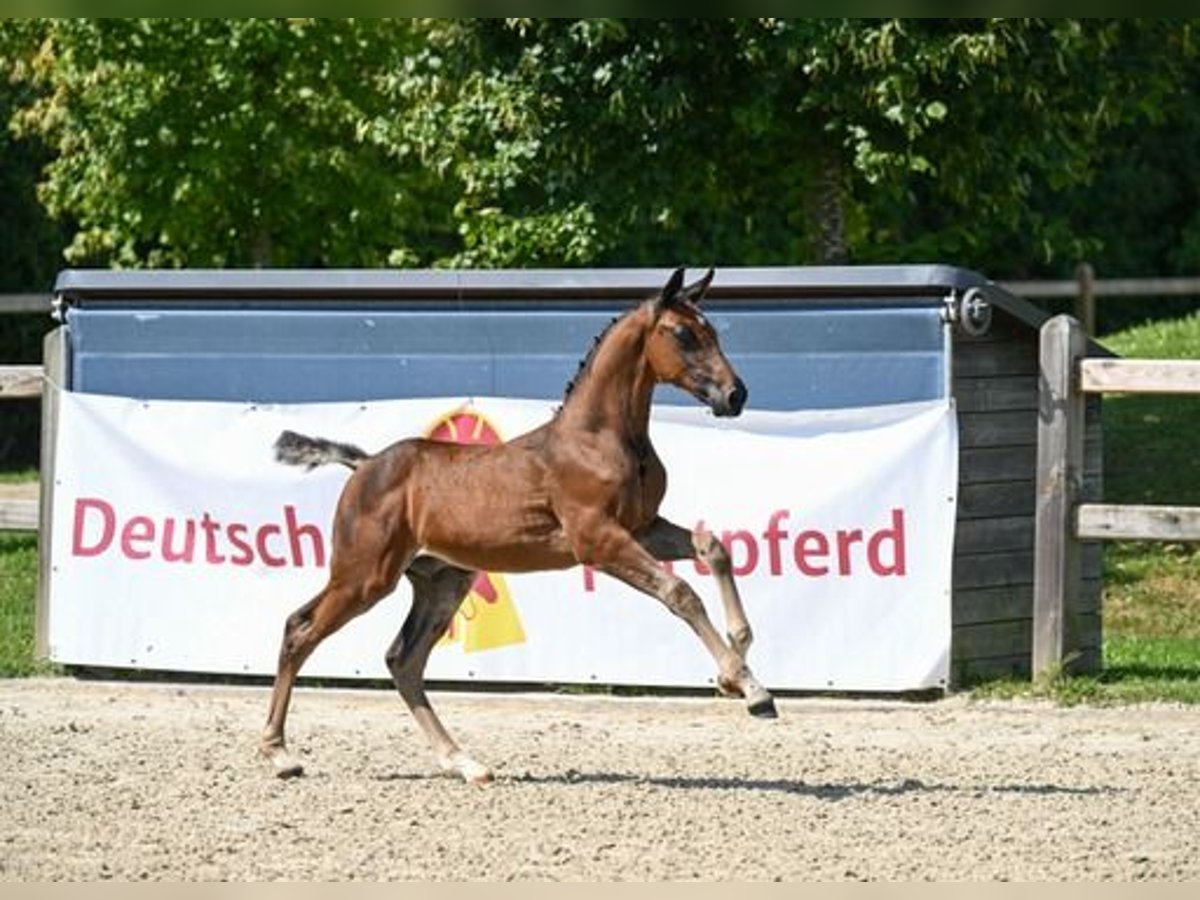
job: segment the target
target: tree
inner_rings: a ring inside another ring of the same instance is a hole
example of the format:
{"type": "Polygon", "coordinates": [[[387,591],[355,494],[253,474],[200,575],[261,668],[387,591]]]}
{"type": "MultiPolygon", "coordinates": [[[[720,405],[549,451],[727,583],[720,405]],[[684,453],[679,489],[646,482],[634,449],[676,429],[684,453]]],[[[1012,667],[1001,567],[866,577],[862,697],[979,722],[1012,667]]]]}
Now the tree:
{"type": "MultiPolygon", "coordinates": [[[[63,238],[38,203],[36,187],[41,170],[50,157],[46,147],[36,140],[22,140],[4,128],[0,128],[0,292],[32,292],[48,288],[61,261],[58,254],[63,238]]],[[[32,101],[29,91],[7,80],[0,80],[0,124],[8,121],[15,112],[32,101]]],[[[13,67],[14,31],[0,26],[0,72],[13,67]]],[[[0,329],[4,329],[4,320],[0,317],[0,329]]]]}
{"type": "Polygon", "coordinates": [[[1191,22],[1164,20],[993,20],[956,35],[957,24],[923,23],[941,59],[901,92],[939,108],[938,124],[915,137],[912,177],[868,179],[856,185],[856,195],[868,212],[865,245],[901,249],[908,258],[961,258],[980,268],[1014,277],[1036,271],[1069,272],[1078,260],[1094,256],[1110,233],[1101,220],[1077,215],[1080,199],[1093,194],[1096,181],[1130,146],[1121,139],[1162,121],[1162,111],[1196,67],[1191,22]]]}
{"type": "MultiPolygon", "coordinates": [[[[0,128],[0,293],[47,292],[61,263],[60,249],[65,239],[39,205],[36,195],[36,184],[41,170],[50,157],[45,147],[35,140],[23,140],[0,128]]],[[[0,400],[0,470],[29,468],[38,464],[40,413],[36,400],[0,400]]],[[[0,364],[35,363],[40,360],[42,335],[55,324],[47,313],[0,316],[0,364]]],[[[0,124],[31,99],[26,89],[0,79],[0,124]]],[[[8,70],[11,48],[5,39],[8,32],[0,28],[0,71],[8,70]]]]}
{"type": "MultiPolygon", "coordinates": [[[[1070,216],[1069,198],[1096,176],[1102,135],[1150,121],[1193,62],[1190,22],[1160,20],[522,20],[433,21],[423,25],[428,41],[411,68],[405,100],[432,111],[415,142],[440,170],[460,179],[457,215],[470,262],[509,263],[567,248],[562,255],[616,263],[656,263],[686,258],[745,263],[942,259],[1010,272],[1073,261],[1095,246],[1095,231],[1070,216]]],[[[382,140],[413,141],[413,135],[378,130],[382,140]]]]}
{"type": "MultiPolygon", "coordinates": [[[[31,48],[16,71],[39,95],[16,119],[25,133],[43,136],[54,155],[41,190],[50,211],[79,223],[69,256],[128,265],[498,265],[666,264],[686,260],[731,264],[944,260],[1010,276],[1068,269],[1117,237],[1085,192],[1123,167],[1134,197],[1142,182],[1105,138],[1131,140],[1144,158],[1155,154],[1138,136],[1144,128],[1168,129],[1167,114],[1186,119],[1197,70],[1190,20],[884,19],[429,19],[425,20],[43,20],[21,26],[31,48]]],[[[1158,251],[1182,259],[1200,255],[1194,222],[1179,249],[1158,251]]],[[[1165,197],[1182,173],[1157,168],[1165,197]]]]}
{"type": "Polygon", "coordinates": [[[33,48],[16,74],[40,94],[15,120],[22,133],[40,135],[54,151],[40,195],[52,215],[73,218],[79,226],[65,254],[72,263],[90,260],[125,265],[380,265],[389,255],[406,263],[427,259],[449,238],[425,214],[438,196],[439,183],[390,158],[360,132],[362,122],[390,111],[380,84],[401,69],[412,35],[404,20],[43,19],[25,33],[33,48]]]}

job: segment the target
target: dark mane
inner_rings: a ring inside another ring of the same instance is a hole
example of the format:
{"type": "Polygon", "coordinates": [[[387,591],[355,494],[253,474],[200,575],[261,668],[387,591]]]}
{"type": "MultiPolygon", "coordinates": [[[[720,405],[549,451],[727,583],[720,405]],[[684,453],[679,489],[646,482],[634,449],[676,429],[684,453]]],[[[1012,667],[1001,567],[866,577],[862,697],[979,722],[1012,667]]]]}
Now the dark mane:
{"type": "Polygon", "coordinates": [[[567,384],[564,390],[563,399],[564,404],[578,384],[586,374],[599,348],[616,324],[639,308],[635,306],[634,310],[627,311],[613,318],[594,339],[588,351],[578,364],[576,374],[567,384]]]}

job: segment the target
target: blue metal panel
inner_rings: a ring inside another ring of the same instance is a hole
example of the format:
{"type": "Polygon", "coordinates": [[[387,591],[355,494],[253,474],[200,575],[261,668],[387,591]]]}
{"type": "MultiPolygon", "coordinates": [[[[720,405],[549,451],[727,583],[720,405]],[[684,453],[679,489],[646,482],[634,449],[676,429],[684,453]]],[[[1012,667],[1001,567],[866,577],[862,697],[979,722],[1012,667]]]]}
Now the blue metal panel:
{"type": "MultiPolygon", "coordinates": [[[[67,315],[71,345],[71,387],[76,390],[153,399],[207,399],[252,402],[295,402],[453,395],[496,395],[557,399],[596,335],[629,303],[579,304],[568,299],[534,304],[438,301],[408,304],[377,304],[365,299],[349,305],[240,304],[225,296],[220,306],[147,304],[145,295],[138,299],[69,308],[67,315]]],[[[750,387],[751,407],[763,409],[832,408],[945,397],[947,360],[939,296],[880,303],[877,298],[827,304],[815,300],[715,301],[706,307],[730,359],[750,387]]],[[[656,399],[666,403],[694,403],[674,389],[663,389],[656,399]]]]}

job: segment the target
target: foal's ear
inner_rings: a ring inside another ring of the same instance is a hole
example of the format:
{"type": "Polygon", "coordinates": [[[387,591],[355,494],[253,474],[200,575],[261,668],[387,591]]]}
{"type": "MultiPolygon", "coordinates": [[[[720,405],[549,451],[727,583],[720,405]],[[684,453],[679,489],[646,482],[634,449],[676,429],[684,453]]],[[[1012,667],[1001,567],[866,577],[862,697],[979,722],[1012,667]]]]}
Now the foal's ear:
{"type": "Polygon", "coordinates": [[[663,309],[670,307],[679,301],[685,272],[685,268],[681,266],[675,269],[662,289],[656,304],[663,309]]]}
{"type": "Polygon", "coordinates": [[[661,292],[658,302],[661,308],[668,308],[679,303],[686,302],[698,304],[705,295],[714,276],[714,271],[711,267],[705,275],[690,285],[685,287],[683,283],[685,267],[678,267],[672,274],[661,292]]]}
{"type": "Polygon", "coordinates": [[[682,289],[680,298],[694,304],[698,304],[706,294],[714,276],[714,269],[710,267],[705,275],[690,285],[682,289]]]}

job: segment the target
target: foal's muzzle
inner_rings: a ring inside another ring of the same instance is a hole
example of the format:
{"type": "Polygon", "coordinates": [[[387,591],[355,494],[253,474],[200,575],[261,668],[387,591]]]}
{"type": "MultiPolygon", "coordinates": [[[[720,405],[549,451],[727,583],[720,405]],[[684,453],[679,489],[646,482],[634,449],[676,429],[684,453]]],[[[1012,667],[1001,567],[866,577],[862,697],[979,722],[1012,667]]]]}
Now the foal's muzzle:
{"type": "Polygon", "coordinates": [[[722,396],[718,395],[711,407],[715,415],[723,417],[737,417],[742,411],[748,396],[748,391],[743,381],[739,378],[735,378],[734,385],[722,396]]]}

